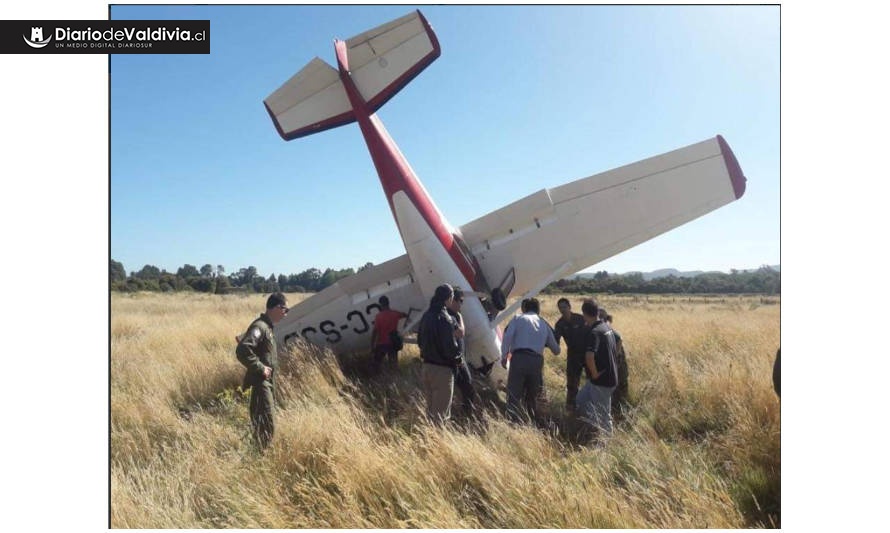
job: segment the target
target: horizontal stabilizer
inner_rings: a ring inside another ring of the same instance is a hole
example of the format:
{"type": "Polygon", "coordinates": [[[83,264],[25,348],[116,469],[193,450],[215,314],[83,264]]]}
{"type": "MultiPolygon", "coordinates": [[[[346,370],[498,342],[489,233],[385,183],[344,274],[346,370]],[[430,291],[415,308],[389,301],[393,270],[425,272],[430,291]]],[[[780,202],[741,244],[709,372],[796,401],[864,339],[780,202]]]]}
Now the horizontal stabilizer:
{"type": "Polygon", "coordinates": [[[287,141],[350,123],[355,121],[351,106],[337,70],[316,57],[302,69],[263,101],[280,135],[287,141]]]}
{"type": "Polygon", "coordinates": [[[346,40],[348,64],[351,77],[371,112],[377,110],[440,55],[439,43],[430,25],[418,10],[405,16],[346,40]]]}
{"type": "Polygon", "coordinates": [[[284,140],[291,140],[354,122],[355,114],[341,76],[347,72],[370,114],[376,111],[440,55],[439,43],[430,25],[418,10],[407,15],[361,34],[345,41],[346,64],[340,65],[343,73],[316,57],[263,101],[280,135],[284,140]]]}

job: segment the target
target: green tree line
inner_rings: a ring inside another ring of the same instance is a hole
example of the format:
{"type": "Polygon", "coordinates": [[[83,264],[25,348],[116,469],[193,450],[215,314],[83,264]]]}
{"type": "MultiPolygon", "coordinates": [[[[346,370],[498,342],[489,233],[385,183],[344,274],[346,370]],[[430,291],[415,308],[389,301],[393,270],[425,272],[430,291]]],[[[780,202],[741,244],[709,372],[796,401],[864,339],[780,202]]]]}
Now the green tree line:
{"type": "MultiPolygon", "coordinates": [[[[187,263],[173,273],[148,264],[128,275],[121,263],[110,259],[110,289],[117,291],[193,291],[213,293],[243,292],[268,293],[277,291],[290,292],[318,292],[342,279],[372,266],[370,262],[357,269],[349,268],[339,270],[311,268],[297,274],[260,275],[254,266],[244,267],[227,274],[223,266],[206,264],[199,268],[187,263]]],[[[603,271],[595,273],[593,277],[561,279],[547,286],[542,293],[593,293],[680,294],[685,293],[752,294],[780,294],[780,272],[767,266],[752,271],[732,270],[730,274],[709,272],[690,277],[679,277],[672,275],[646,280],[641,273],[613,274],[603,271]]]]}
{"type": "Polygon", "coordinates": [[[548,293],[600,293],[673,294],[694,293],[741,294],[780,294],[780,272],[768,266],[763,266],[753,271],[743,271],[733,270],[729,273],[711,272],[699,274],[691,277],[680,277],[672,275],[646,280],[641,273],[613,274],[603,271],[595,273],[593,277],[583,278],[561,279],[547,286],[543,292],[548,293]]]}
{"type": "MultiPolygon", "coordinates": [[[[328,268],[323,271],[316,268],[311,268],[297,274],[272,274],[267,277],[258,273],[255,266],[244,267],[227,274],[223,265],[206,264],[199,268],[193,265],[185,264],[173,273],[148,264],[128,275],[122,263],[110,259],[110,289],[116,291],[156,291],[160,292],[181,291],[194,291],[212,293],[246,292],[265,293],[280,291],[287,292],[315,292],[320,291],[341,279],[356,273],[356,269],[350,268],[337,270],[328,268]]],[[[358,269],[358,272],[374,265],[367,263],[358,269]]]]}

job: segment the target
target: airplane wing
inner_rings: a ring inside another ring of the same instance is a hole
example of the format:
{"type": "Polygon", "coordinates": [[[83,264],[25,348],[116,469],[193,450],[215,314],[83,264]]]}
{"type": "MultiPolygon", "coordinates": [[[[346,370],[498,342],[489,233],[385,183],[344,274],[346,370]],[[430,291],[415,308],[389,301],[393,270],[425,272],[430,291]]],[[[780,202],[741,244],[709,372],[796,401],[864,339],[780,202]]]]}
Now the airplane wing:
{"type": "Polygon", "coordinates": [[[711,139],[551,189],[544,189],[460,227],[460,234],[477,260],[484,276],[493,287],[510,276],[512,270],[515,277],[514,289],[518,294],[535,293],[557,279],[581,270],[711,211],[742,196],[745,188],[745,179],[732,151],[720,135],[711,139]]]}
{"type": "Polygon", "coordinates": [[[406,324],[415,323],[429,305],[414,278],[410,260],[406,254],[378,265],[373,266],[337,282],[291,308],[287,316],[273,328],[278,342],[283,346],[295,338],[301,338],[311,343],[328,347],[337,353],[349,353],[369,350],[372,327],[375,315],[380,309],[377,299],[382,295],[387,295],[392,309],[403,311],[409,315],[406,324]]]}

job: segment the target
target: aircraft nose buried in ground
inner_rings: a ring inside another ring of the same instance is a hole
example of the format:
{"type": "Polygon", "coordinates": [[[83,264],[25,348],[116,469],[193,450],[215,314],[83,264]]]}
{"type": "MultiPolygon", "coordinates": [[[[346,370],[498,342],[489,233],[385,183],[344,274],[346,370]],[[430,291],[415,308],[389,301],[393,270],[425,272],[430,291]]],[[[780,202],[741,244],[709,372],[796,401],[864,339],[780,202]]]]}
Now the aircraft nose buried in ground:
{"type": "Polygon", "coordinates": [[[347,277],[293,307],[275,329],[281,346],[298,337],[341,353],[366,351],[379,295],[387,295],[393,308],[408,310],[407,331],[414,330],[437,285],[445,283],[464,288],[466,299],[462,311],[467,332],[465,342],[468,361],[474,369],[486,368],[493,386],[506,382],[506,371],[492,363],[500,359],[500,323],[515,312],[520,300],[506,308],[507,296],[532,297],[551,282],[581,270],[740,198],[744,193],[746,180],[730,147],[721,136],[556,187],[541,190],[457,228],[445,219],[380,121],[375,112],[440,55],[440,46],[432,27],[418,10],[345,41],[335,40],[337,69],[316,57],[263,101],[281,137],[290,140],[358,121],[406,250],[406,254],[347,277]]]}

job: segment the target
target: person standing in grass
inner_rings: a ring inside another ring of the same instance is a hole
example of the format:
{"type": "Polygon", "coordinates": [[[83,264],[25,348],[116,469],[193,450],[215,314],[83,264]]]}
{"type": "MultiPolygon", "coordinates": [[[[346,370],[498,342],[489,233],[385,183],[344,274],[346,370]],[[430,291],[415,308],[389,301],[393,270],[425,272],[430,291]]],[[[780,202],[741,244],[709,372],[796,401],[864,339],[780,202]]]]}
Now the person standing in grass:
{"type": "Polygon", "coordinates": [[[598,305],[592,300],[586,300],[582,306],[583,318],[588,329],[585,358],[585,370],[588,381],[578,394],[576,401],[578,411],[584,421],[592,427],[600,439],[610,436],[612,432],[611,399],[617,384],[617,374],[615,356],[617,350],[614,333],[605,321],[598,319],[598,305]]]}
{"type": "Polygon", "coordinates": [[[379,372],[385,358],[390,370],[398,370],[398,351],[402,348],[394,344],[393,333],[398,334],[398,322],[409,315],[397,310],[390,309],[390,301],[386,295],[381,295],[378,301],[380,309],[375,318],[371,339],[374,372],[379,372]]]}
{"type": "Polygon", "coordinates": [[[508,354],[511,354],[509,368],[507,386],[507,415],[516,422],[523,418],[519,404],[524,401],[526,414],[534,422],[537,418],[537,400],[543,391],[543,350],[546,345],[553,354],[560,355],[561,349],[554,337],[553,331],[547,322],[539,316],[540,305],[536,297],[523,300],[521,307],[523,314],[514,317],[505,330],[501,347],[501,365],[507,369],[508,354]]]}
{"type": "Polygon", "coordinates": [[[601,320],[605,321],[612,330],[616,341],[616,351],[615,356],[617,379],[617,384],[611,400],[611,410],[613,418],[617,420],[623,417],[623,412],[628,400],[628,369],[626,356],[621,335],[613,328],[613,317],[604,308],[600,308],[598,316],[601,320]]]}
{"type": "Polygon", "coordinates": [[[478,396],[473,386],[473,381],[467,360],[465,349],[464,337],[466,333],[463,320],[460,311],[462,307],[464,295],[462,289],[455,287],[453,297],[450,305],[446,306],[446,310],[455,322],[455,337],[459,345],[459,349],[462,355],[462,363],[456,368],[455,384],[460,391],[463,398],[463,409],[466,416],[473,416],[477,413],[478,401],[478,396]]]}
{"type": "Polygon", "coordinates": [[[557,345],[564,337],[567,349],[566,364],[566,410],[573,414],[576,408],[575,401],[579,388],[581,375],[583,370],[586,344],[586,330],[583,317],[579,314],[572,312],[571,305],[567,298],[560,298],[556,304],[561,315],[554,327],[554,335],[557,345]]]}
{"type": "Polygon", "coordinates": [[[242,389],[251,388],[249,410],[252,432],[254,439],[261,449],[268,448],[274,433],[274,413],[273,382],[275,370],[277,366],[277,348],[273,332],[274,327],[289,311],[284,293],[276,292],[268,297],[266,304],[266,311],[253,321],[241,337],[235,351],[238,359],[246,368],[242,389]]]}
{"type": "Polygon", "coordinates": [[[433,423],[440,424],[448,420],[450,416],[456,370],[462,361],[460,347],[455,336],[456,323],[448,313],[446,307],[452,303],[454,291],[450,285],[444,284],[437,287],[428,307],[419,324],[417,339],[423,364],[421,374],[423,389],[427,404],[427,416],[433,423]]]}

